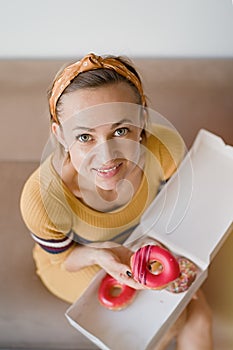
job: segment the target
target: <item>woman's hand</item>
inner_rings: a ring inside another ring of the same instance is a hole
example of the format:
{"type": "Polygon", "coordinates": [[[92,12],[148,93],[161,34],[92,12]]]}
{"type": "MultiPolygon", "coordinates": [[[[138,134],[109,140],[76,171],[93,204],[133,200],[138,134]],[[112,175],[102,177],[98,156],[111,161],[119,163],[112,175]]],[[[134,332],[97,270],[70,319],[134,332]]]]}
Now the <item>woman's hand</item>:
{"type": "Polygon", "coordinates": [[[135,289],[145,289],[146,287],[138,283],[131,277],[126,272],[131,272],[130,263],[130,258],[133,253],[131,250],[121,245],[114,242],[99,242],[83,246],[77,246],[70,254],[66,259],[64,263],[64,266],[68,271],[73,272],[77,271],[82,268],[92,265],[97,264],[113,277],[120,283],[125,284],[135,289]]]}
{"type": "Polygon", "coordinates": [[[132,251],[125,247],[121,245],[117,245],[111,242],[106,242],[101,248],[97,248],[95,252],[96,259],[96,263],[100,266],[109,274],[113,277],[120,283],[125,284],[135,289],[145,289],[145,286],[138,283],[130,276],[131,271],[130,264],[130,259],[133,253],[132,251]]]}

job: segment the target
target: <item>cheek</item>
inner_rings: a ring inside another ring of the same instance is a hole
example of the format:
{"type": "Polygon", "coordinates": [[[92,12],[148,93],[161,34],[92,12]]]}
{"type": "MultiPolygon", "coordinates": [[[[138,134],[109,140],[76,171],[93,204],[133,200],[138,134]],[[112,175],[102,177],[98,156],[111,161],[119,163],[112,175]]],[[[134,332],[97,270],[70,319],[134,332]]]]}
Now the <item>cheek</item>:
{"type": "Polygon", "coordinates": [[[121,146],[121,152],[124,158],[132,162],[137,164],[140,157],[141,151],[139,142],[135,140],[128,140],[124,142],[123,142],[121,146]]]}
{"type": "Polygon", "coordinates": [[[76,171],[80,172],[81,169],[87,158],[87,156],[86,152],[81,151],[79,148],[74,146],[70,151],[70,158],[73,165],[76,170],[76,171]]]}
{"type": "Polygon", "coordinates": [[[121,140],[117,139],[108,141],[98,146],[83,149],[77,145],[73,145],[73,146],[70,150],[70,155],[71,161],[76,171],[83,174],[90,170],[93,166],[95,168],[110,160],[110,159],[119,158],[124,159],[131,162],[137,165],[140,159],[141,151],[140,144],[137,140],[138,136],[134,139],[129,139],[121,140]],[[106,149],[108,150],[107,155],[108,153],[109,160],[104,157],[106,149]]]}

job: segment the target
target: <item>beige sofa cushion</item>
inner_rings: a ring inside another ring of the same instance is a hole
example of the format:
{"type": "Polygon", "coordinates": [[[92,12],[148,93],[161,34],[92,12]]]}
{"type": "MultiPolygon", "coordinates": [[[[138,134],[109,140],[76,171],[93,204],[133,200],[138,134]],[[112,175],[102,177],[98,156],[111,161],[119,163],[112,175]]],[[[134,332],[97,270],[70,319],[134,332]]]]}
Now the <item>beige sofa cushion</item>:
{"type": "Polygon", "coordinates": [[[94,345],[69,324],[64,314],[69,305],[55,297],[45,288],[36,274],[35,267],[31,252],[34,244],[21,218],[19,210],[19,199],[23,184],[28,176],[37,165],[36,163],[20,162],[0,162],[0,169],[1,178],[0,185],[1,201],[0,212],[0,231],[1,235],[0,254],[1,258],[0,273],[0,348],[27,349],[61,349],[65,350],[74,349],[97,349],[94,345]]]}
{"type": "MultiPolygon", "coordinates": [[[[1,195],[0,210],[0,233],[1,237],[0,252],[1,259],[0,270],[0,349],[8,348],[19,349],[97,349],[94,345],[70,326],[64,315],[68,305],[49,293],[36,275],[31,253],[33,242],[21,218],[19,210],[19,198],[23,184],[29,175],[38,164],[44,145],[48,138],[48,116],[45,92],[54,73],[65,62],[56,60],[32,61],[0,61],[0,88],[1,120],[0,137],[0,191],[1,195]]],[[[219,135],[228,143],[233,145],[233,59],[139,59],[134,61],[142,74],[147,94],[150,98],[150,105],[170,120],[180,133],[189,148],[200,128],[205,128],[219,135]]],[[[214,319],[214,334],[216,349],[233,350],[233,335],[232,331],[233,321],[233,280],[231,276],[233,269],[233,233],[231,233],[212,263],[210,267],[208,280],[204,284],[204,289],[213,311],[214,319]]]]}

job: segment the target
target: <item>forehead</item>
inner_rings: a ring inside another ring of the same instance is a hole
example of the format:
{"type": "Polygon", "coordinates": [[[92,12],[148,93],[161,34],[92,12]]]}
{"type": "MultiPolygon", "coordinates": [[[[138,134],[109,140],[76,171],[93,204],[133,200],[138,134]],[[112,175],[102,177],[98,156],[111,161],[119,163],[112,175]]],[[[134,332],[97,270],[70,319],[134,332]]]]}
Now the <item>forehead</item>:
{"type": "Polygon", "coordinates": [[[82,110],[76,113],[71,117],[67,119],[62,123],[63,127],[71,130],[79,128],[94,129],[98,127],[102,126],[125,123],[140,127],[142,122],[142,106],[133,103],[123,102],[111,102],[92,106],[82,110]]]}
{"type": "Polygon", "coordinates": [[[92,88],[79,89],[70,93],[66,94],[61,97],[61,102],[62,106],[60,116],[61,120],[64,121],[73,116],[78,114],[83,110],[89,109],[94,106],[101,105],[107,103],[117,102],[136,103],[138,102],[138,99],[133,88],[128,84],[124,82],[121,82],[108,85],[92,88]]]}

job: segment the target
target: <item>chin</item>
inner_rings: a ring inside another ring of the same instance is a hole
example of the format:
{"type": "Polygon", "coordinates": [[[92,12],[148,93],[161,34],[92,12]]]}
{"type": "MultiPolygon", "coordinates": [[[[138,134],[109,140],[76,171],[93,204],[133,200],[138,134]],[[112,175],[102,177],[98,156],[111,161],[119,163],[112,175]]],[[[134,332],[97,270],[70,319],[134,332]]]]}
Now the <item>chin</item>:
{"type": "Polygon", "coordinates": [[[108,183],[107,181],[104,183],[100,182],[102,183],[96,182],[95,184],[99,189],[107,191],[115,191],[116,189],[117,183],[108,183]]]}

